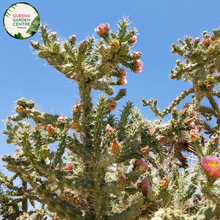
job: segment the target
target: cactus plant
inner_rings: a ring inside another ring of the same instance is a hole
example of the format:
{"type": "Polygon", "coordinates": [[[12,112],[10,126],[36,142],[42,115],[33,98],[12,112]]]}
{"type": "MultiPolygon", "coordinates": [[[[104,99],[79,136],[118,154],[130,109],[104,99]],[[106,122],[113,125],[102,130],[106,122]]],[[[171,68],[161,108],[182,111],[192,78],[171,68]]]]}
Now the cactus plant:
{"type": "MultiPolygon", "coordinates": [[[[0,192],[0,213],[3,220],[9,219],[47,219],[46,215],[48,216],[55,217],[56,215],[55,213],[51,212],[44,208],[44,204],[42,204],[41,203],[41,199],[37,196],[35,195],[34,190],[34,189],[30,187],[29,188],[27,184],[28,183],[23,180],[22,179],[22,184],[18,186],[15,185],[14,182],[18,177],[19,176],[16,172],[16,174],[10,177],[10,178],[2,174],[0,176],[0,187],[1,185],[0,192]],[[42,208],[36,210],[35,205],[39,206],[40,203],[42,208]],[[32,210],[31,208],[32,205],[32,210]]],[[[16,152],[19,153],[19,151],[16,152]]]]}
{"type": "MultiPolygon", "coordinates": [[[[158,219],[219,219],[220,194],[219,193],[220,183],[219,179],[220,175],[219,148],[220,113],[216,99],[220,97],[220,93],[214,88],[220,81],[220,76],[215,72],[220,70],[219,58],[220,54],[220,29],[213,31],[213,35],[209,35],[204,31],[204,40],[188,37],[179,41],[182,45],[173,44],[171,52],[180,55],[185,61],[177,60],[175,69],[171,71],[170,78],[192,82],[192,87],[178,95],[168,107],[161,111],[157,107],[158,101],[141,99],[143,106],[148,106],[155,115],[156,119],[152,121],[146,120],[142,117],[141,113],[129,100],[125,105],[119,118],[115,118],[112,112],[117,108],[117,102],[127,94],[125,89],[119,90],[118,94],[114,95],[114,86],[127,84],[125,67],[139,74],[142,70],[141,52],[131,52],[131,48],[137,43],[137,32],[136,28],[128,30],[128,19],[124,18],[118,24],[119,29],[116,33],[111,30],[108,23],[100,24],[95,30],[101,40],[95,41],[93,36],[83,40],[75,46],[77,37],[73,34],[69,39],[61,43],[56,38],[54,32],[50,33],[44,25],[40,25],[43,44],[31,40],[31,44],[39,57],[45,60],[58,71],[77,83],[80,97],[73,109],[71,118],[42,112],[36,108],[33,102],[24,98],[17,100],[15,109],[18,114],[9,116],[6,122],[6,129],[2,132],[8,136],[7,143],[18,145],[21,149],[19,154],[6,156],[2,158],[6,163],[6,168],[15,173],[25,182],[29,183],[31,187],[49,212],[54,213],[54,218],[82,220],[103,219],[108,220],[115,219],[150,219],[154,220],[158,219]],[[97,103],[93,104],[91,93],[92,89],[103,91],[97,103]],[[183,108],[178,110],[176,106],[191,93],[192,97],[191,102],[185,104],[183,108]],[[206,122],[212,118],[216,117],[216,125],[212,127],[206,122]],[[206,97],[210,103],[210,107],[203,106],[201,102],[206,97]],[[55,152],[50,150],[50,144],[58,144],[55,152]],[[171,113],[171,119],[164,123],[164,117],[171,113]],[[24,119],[31,119],[35,125],[34,127],[24,119]]],[[[23,213],[19,218],[31,218],[28,213],[23,213]]],[[[38,215],[44,216],[45,211],[37,210],[38,215]]]]}

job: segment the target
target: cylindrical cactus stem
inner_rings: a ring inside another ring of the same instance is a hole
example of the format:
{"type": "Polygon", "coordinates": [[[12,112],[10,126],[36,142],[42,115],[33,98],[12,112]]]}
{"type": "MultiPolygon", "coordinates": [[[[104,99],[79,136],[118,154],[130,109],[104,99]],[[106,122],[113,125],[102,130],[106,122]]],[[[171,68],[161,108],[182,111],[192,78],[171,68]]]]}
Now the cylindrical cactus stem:
{"type": "Polygon", "coordinates": [[[122,155],[117,158],[116,158],[115,162],[118,163],[120,163],[131,160],[132,159],[136,159],[134,158],[138,159],[137,158],[141,159],[142,156],[141,155],[137,153],[127,151],[129,152],[127,153],[122,155]]]}
{"type": "Polygon", "coordinates": [[[21,166],[25,167],[25,168],[30,166],[31,165],[28,161],[24,160],[21,161],[21,160],[13,158],[13,157],[9,155],[9,156],[4,155],[2,158],[2,160],[8,163],[6,166],[8,167],[12,167],[13,168],[12,171],[13,172],[15,171],[16,173],[16,167],[20,167],[21,166]]]}
{"type": "Polygon", "coordinates": [[[45,47],[46,46],[49,46],[50,44],[50,39],[49,41],[48,35],[49,33],[46,29],[47,26],[46,26],[42,24],[40,26],[42,38],[44,42],[45,47]]]}
{"type": "Polygon", "coordinates": [[[200,110],[201,114],[206,115],[204,114],[208,113],[215,116],[216,118],[220,120],[220,113],[215,111],[212,109],[208,107],[203,106],[199,106],[199,112],[200,110]]]}
{"type": "MultiPolygon", "coordinates": [[[[143,175],[143,172],[139,170],[138,166],[134,171],[129,172],[128,174],[124,175],[121,176],[118,181],[114,181],[104,184],[102,188],[105,193],[109,194],[111,193],[116,194],[120,192],[125,190],[125,188],[129,186],[131,182],[136,182],[139,178],[142,173],[143,175]]],[[[136,189],[135,191],[137,191],[136,189]]]]}
{"type": "Polygon", "coordinates": [[[215,111],[219,113],[219,110],[218,105],[213,97],[214,96],[212,96],[209,94],[207,94],[207,98],[209,99],[211,105],[214,110],[215,111]]]}
{"type": "Polygon", "coordinates": [[[212,95],[217,96],[219,99],[220,97],[220,92],[215,90],[213,90],[212,93],[212,95]]]}
{"type": "Polygon", "coordinates": [[[106,151],[102,153],[99,159],[99,163],[97,165],[97,169],[101,168],[99,169],[104,168],[104,169],[106,168],[112,164],[114,163],[115,159],[113,155],[108,153],[107,149],[106,151]]]}
{"type": "Polygon", "coordinates": [[[59,182],[62,182],[63,184],[67,184],[65,185],[69,187],[74,187],[76,189],[84,191],[89,190],[94,191],[95,183],[94,181],[86,179],[72,178],[65,178],[59,182]]]}
{"type": "Polygon", "coordinates": [[[108,81],[103,81],[105,80],[101,79],[96,81],[91,85],[93,89],[103,91],[109,95],[113,95],[114,93],[114,92],[111,86],[108,81]]]}
{"type": "Polygon", "coordinates": [[[126,210],[121,212],[122,213],[117,213],[112,216],[110,216],[109,215],[108,220],[132,220],[136,218],[146,209],[147,205],[146,203],[145,205],[145,197],[140,193],[139,192],[136,199],[137,201],[138,202],[132,205],[132,206],[127,208],[126,210]]]}
{"type": "Polygon", "coordinates": [[[64,218],[69,220],[73,219],[80,220],[92,220],[93,218],[87,213],[85,213],[85,216],[82,216],[82,211],[81,213],[80,209],[76,208],[72,205],[65,201],[59,198],[56,193],[50,193],[49,190],[46,189],[46,182],[44,183],[43,184],[39,177],[35,177],[35,179],[31,178],[28,179],[31,186],[36,189],[36,194],[40,196],[42,199],[42,203],[47,204],[48,210],[52,212],[56,212],[59,217],[63,219],[65,219],[64,218]]]}
{"type": "Polygon", "coordinates": [[[189,216],[187,220],[192,220],[213,219],[217,219],[215,220],[219,219],[220,213],[219,204],[215,204],[214,206],[210,207],[210,206],[202,208],[196,213],[196,215],[190,217],[189,216]]]}
{"type": "Polygon", "coordinates": [[[85,146],[77,140],[75,139],[70,138],[72,137],[67,137],[67,145],[66,147],[73,152],[79,156],[85,161],[90,161],[93,156],[92,151],[89,147],[85,146]]]}
{"type": "Polygon", "coordinates": [[[136,127],[130,132],[129,136],[128,136],[123,144],[123,148],[122,149],[124,153],[125,154],[129,153],[128,152],[131,148],[132,144],[137,136],[140,134],[143,129],[144,123],[142,120],[141,122],[137,123],[136,127]]]}
{"type": "Polygon", "coordinates": [[[117,194],[119,192],[124,190],[126,186],[119,183],[121,182],[117,181],[112,181],[112,182],[104,184],[102,188],[104,192],[110,194],[110,193],[117,194]]]}
{"type": "Polygon", "coordinates": [[[194,88],[189,88],[191,89],[188,89],[183,92],[178,96],[174,99],[170,106],[169,106],[163,110],[162,115],[162,117],[166,116],[168,114],[172,111],[173,107],[174,107],[180,103],[185,97],[194,92],[194,88]]]}
{"type": "Polygon", "coordinates": [[[122,110],[121,118],[118,124],[117,129],[118,131],[117,136],[119,140],[123,137],[121,136],[124,136],[125,130],[125,125],[126,125],[128,121],[128,117],[131,113],[132,111],[133,103],[130,101],[126,103],[126,107],[125,105],[123,112],[122,110]]]}
{"type": "Polygon", "coordinates": [[[56,166],[58,163],[61,165],[62,165],[62,160],[61,158],[64,152],[66,144],[66,133],[62,134],[59,144],[55,157],[53,161],[53,167],[57,167],[56,166]]]}
{"type": "Polygon", "coordinates": [[[38,163],[36,156],[32,151],[32,148],[30,143],[28,139],[28,134],[24,134],[24,136],[22,138],[22,142],[20,143],[20,147],[21,147],[27,159],[31,164],[35,165],[39,164],[38,163]]]}
{"type": "Polygon", "coordinates": [[[93,203],[96,214],[96,219],[103,219],[105,218],[106,204],[106,199],[107,197],[105,193],[102,189],[102,186],[104,182],[105,174],[105,169],[101,168],[97,169],[95,167],[94,172],[94,194],[93,192],[94,201],[93,203]]]}
{"type": "Polygon", "coordinates": [[[91,88],[87,83],[83,82],[79,82],[81,83],[79,86],[79,91],[81,99],[82,107],[82,121],[83,135],[81,138],[83,142],[84,145],[85,143],[85,146],[92,146],[91,143],[91,129],[90,120],[91,116],[90,116],[92,109],[92,100],[90,95],[91,91],[91,88]]]}
{"type": "MultiPolygon", "coordinates": [[[[28,203],[27,198],[24,198],[22,201],[22,210],[23,212],[27,212],[28,208],[28,203]]],[[[23,192],[27,191],[27,182],[26,182],[23,180],[22,179],[23,192]]]]}
{"type": "Polygon", "coordinates": [[[125,97],[127,92],[126,89],[120,89],[118,93],[114,98],[115,101],[117,101],[124,97],[124,95],[125,97]]]}
{"type": "Polygon", "coordinates": [[[6,186],[6,187],[12,190],[17,191],[21,190],[23,188],[19,188],[15,186],[14,186],[9,177],[6,181],[4,178],[0,178],[0,186],[3,182],[6,186]]]}
{"type": "Polygon", "coordinates": [[[93,142],[94,150],[98,158],[100,154],[100,147],[101,139],[102,123],[105,116],[106,116],[104,111],[106,104],[106,97],[103,95],[101,95],[99,99],[99,102],[96,108],[96,111],[94,117],[94,121],[95,121],[93,133],[92,132],[93,138],[93,142]]]}

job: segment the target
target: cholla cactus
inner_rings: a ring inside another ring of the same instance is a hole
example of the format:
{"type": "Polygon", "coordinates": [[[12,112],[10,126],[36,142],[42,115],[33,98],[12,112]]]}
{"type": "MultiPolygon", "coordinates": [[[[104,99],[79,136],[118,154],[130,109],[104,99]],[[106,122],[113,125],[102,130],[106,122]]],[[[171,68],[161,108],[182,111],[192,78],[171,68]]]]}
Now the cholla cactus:
{"type": "MultiPolygon", "coordinates": [[[[30,187],[28,189],[27,182],[23,181],[21,185],[19,186],[15,186],[13,182],[18,176],[18,174],[16,174],[9,178],[4,175],[0,173],[0,186],[2,186],[2,192],[0,189],[0,213],[3,220],[12,219],[42,219],[46,217],[46,215],[53,217],[56,214],[50,212],[46,209],[44,208],[44,204],[41,204],[41,200],[38,196],[35,195],[34,191],[35,190],[30,187]],[[38,207],[40,203],[41,205],[41,209],[35,209],[36,202],[38,207]],[[30,208],[32,205],[32,211],[30,208]]],[[[16,153],[17,155],[21,152],[17,151],[16,153]]],[[[30,175],[30,172],[25,175],[30,175]]]]}
{"type": "MultiPolygon", "coordinates": [[[[219,207],[220,167],[218,152],[220,117],[219,109],[214,96],[220,98],[220,93],[214,89],[220,80],[216,70],[220,71],[220,29],[213,31],[214,35],[203,32],[204,38],[201,43],[199,38],[192,40],[189,36],[179,42],[183,45],[173,45],[172,53],[177,53],[184,58],[185,62],[178,60],[175,69],[171,71],[170,79],[182,79],[192,81],[192,87],[183,92],[166,108],[161,112],[157,107],[157,100],[141,98],[143,106],[149,106],[157,118],[153,121],[147,121],[143,119],[140,112],[130,101],[125,104],[119,119],[116,119],[112,113],[117,107],[117,101],[127,94],[125,89],[120,89],[116,96],[112,87],[127,84],[125,67],[131,69],[135,74],[142,71],[143,63],[140,59],[142,52],[130,52],[132,47],[137,41],[136,29],[127,30],[129,20],[123,19],[118,25],[119,30],[117,34],[109,29],[110,25],[106,23],[98,26],[95,31],[101,38],[96,44],[93,37],[82,41],[75,48],[76,36],[72,35],[67,41],[60,43],[47,31],[46,26],[41,25],[42,45],[38,42],[31,42],[32,47],[37,51],[37,55],[42,58],[68,78],[78,83],[80,98],[72,110],[73,116],[69,118],[62,115],[53,115],[42,112],[35,108],[33,101],[27,101],[23,98],[17,101],[15,110],[18,114],[8,117],[4,134],[8,135],[8,143],[16,144],[23,150],[14,156],[3,156],[7,168],[18,175],[23,181],[28,182],[49,212],[54,213],[54,218],[61,219],[87,220],[98,219],[112,220],[151,219],[219,219],[220,211],[219,207]],[[102,91],[112,97],[108,98],[105,94],[101,95],[96,105],[92,105],[91,89],[102,91]],[[185,104],[183,109],[178,110],[176,106],[189,94],[193,94],[191,102],[185,104]],[[211,120],[213,116],[217,118],[216,126],[210,127],[206,121],[211,120]],[[211,107],[202,106],[201,102],[206,96],[210,102],[211,107]],[[49,146],[53,143],[58,143],[56,152],[51,151],[49,146]],[[24,122],[25,117],[31,119],[36,125],[32,127],[30,123],[24,122]],[[171,113],[171,121],[163,122],[164,117],[171,113]],[[210,135],[207,142],[204,134],[210,135]],[[70,135],[72,129],[76,130],[70,135]]],[[[19,218],[29,218],[27,213],[19,218]]]]}

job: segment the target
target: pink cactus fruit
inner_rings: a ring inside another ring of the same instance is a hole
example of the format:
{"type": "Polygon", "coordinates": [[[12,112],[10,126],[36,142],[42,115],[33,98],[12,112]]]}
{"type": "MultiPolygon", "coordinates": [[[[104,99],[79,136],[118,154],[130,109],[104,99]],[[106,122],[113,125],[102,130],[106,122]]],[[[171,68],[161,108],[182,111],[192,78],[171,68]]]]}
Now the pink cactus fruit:
{"type": "Polygon", "coordinates": [[[195,129],[191,129],[190,134],[189,140],[192,142],[195,142],[199,137],[196,130],[195,129]]]}
{"type": "Polygon", "coordinates": [[[76,40],[76,37],[77,36],[73,35],[69,37],[69,42],[70,40],[71,44],[75,44],[76,40]]]}
{"type": "Polygon", "coordinates": [[[151,136],[156,136],[157,128],[156,126],[155,128],[154,128],[151,130],[150,131],[151,136]]]}
{"type": "Polygon", "coordinates": [[[126,85],[127,83],[127,79],[125,78],[119,78],[118,83],[119,81],[119,85],[126,85]]]}
{"type": "Polygon", "coordinates": [[[106,136],[108,137],[112,135],[114,131],[112,127],[108,124],[106,126],[105,132],[106,130],[106,136]]]}
{"type": "Polygon", "coordinates": [[[146,146],[145,147],[141,149],[141,151],[143,155],[147,155],[149,152],[149,146],[148,145],[146,146]]]}
{"type": "Polygon", "coordinates": [[[142,72],[143,62],[139,59],[135,60],[134,60],[130,63],[132,63],[132,69],[134,73],[141,73],[142,72]]]}
{"type": "Polygon", "coordinates": [[[51,134],[51,136],[55,133],[56,129],[50,124],[47,125],[47,130],[50,136],[51,134]]]}
{"type": "Polygon", "coordinates": [[[157,136],[156,139],[158,144],[162,144],[164,142],[165,138],[165,136],[157,136]]]}
{"type": "Polygon", "coordinates": [[[137,41],[137,36],[135,34],[130,40],[130,44],[131,46],[134,45],[137,41]]]}
{"type": "Polygon", "coordinates": [[[202,43],[204,46],[208,46],[210,43],[210,39],[208,37],[206,40],[205,38],[202,42],[202,43]]]}
{"type": "Polygon", "coordinates": [[[119,183],[123,185],[125,185],[127,183],[127,179],[125,175],[121,175],[120,180],[119,178],[119,183]]]}
{"type": "Polygon", "coordinates": [[[193,118],[187,118],[186,121],[186,122],[189,126],[192,122],[195,122],[195,119],[193,118]]]}
{"type": "Polygon", "coordinates": [[[207,89],[211,89],[211,85],[209,83],[206,87],[207,89]]]}
{"type": "Polygon", "coordinates": [[[120,76],[118,77],[122,78],[126,78],[127,74],[127,73],[124,67],[122,67],[118,70],[120,71],[120,76]]]}
{"type": "Polygon", "coordinates": [[[35,46],[35,42],[32,40],[30,40],[30,42],[33,48],[35,46]]]}
{"type": "Polygon", "coordinates": [[[142,160],[135,160],[133,164],[134,167],[138,166],[140,171],[144,173],[145,172],[148,170],[148,166],[146,162],[142,160]]]}
{"type": "Polygon", "coordinates": [[[140,185],[140,189],[141,189],[143,195],[146,196],[147,196],[147,194],[151,189],[151,187],[148,179],[145,177],[142,181],[140,185]]]}
{"type": "Polygon", "coordinates": [[[64,172],[65,171],[69,171],[73,169],[74,165],[75,164],[71,163],[63,167],[64,172]]]}
{"type": "Polygon", "coordinates": [[[213,145],[218,145],[219,143],[219,135],[216,133],[215,133],[211,136],[210,141],[210,143],[215,144],[213,145]]]}
{"type": "Polygon", "coordinates": [[[74,112],[80,112],[81,110],[82,105],[81,102],[77,101],[76,100],[76,104],[73,109],[74,112]]]}
{"type": "Polygon", "coordinates": [[[36,131],[38,130],[39,132],[41,125],[39,122],[38,124],[34,125],[36,126],[32,128],[36,131]]]}
{"type": "Polygon", "coordinates": [[[97,26],[99,27],[95,28],[95,32],[101,37],[104,37],[109,31],[109,26],[111,26],[107,23],[103,24],[103,23],[99,25],[97,26]]]}
{"type": "Polygon", "coordinates": [[[211,40],[214,40],[215,38],[213,34],[211,34],[210,37],[211,40]]]}
{"type": "Polygon", "coordinates": [[[87,42],[85,38],[81,43],[80,42],[79,49],[82,51],[86,51],[87,47],[87,42]]]}
{"type": "Polygon", "coordinates": [[[142,54],[141,52],[135,52],[134,54],[134,58],[135,60],[140,59],[140,58],[142,54]]]}
{"type": "Polygon", "coordinates": [[[62,115],[58,117],[58,123],[65,123],[66,120],[64,116],[62,115]]]}

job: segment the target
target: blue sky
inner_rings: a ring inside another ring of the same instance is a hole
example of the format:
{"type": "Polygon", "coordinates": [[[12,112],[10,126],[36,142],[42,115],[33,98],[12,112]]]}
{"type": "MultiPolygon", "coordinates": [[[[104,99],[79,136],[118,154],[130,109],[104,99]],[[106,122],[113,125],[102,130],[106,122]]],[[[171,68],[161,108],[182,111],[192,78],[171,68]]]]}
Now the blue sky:
{"type": "MultiPolygon", "coordinates": [[[[140,109],[144,117],[153,120],[154,116],[147,107],[142,107],[140,99],[143,97],[147,100],[151,98],[157,98],[159,107],[161,110],[168,106],[174,98],[184,90],[190,87],[191,84],[169,79],[170,70],[174,68],[178,56],[174,55],[170,53],[172,43],[177,43],[177,38],[183,38],[187,35],[194,38],[201,35],[204,30],[210,32],[214,29],[219,27],[220,21],[220,17],[219,12],[220,4],[219,0],[206,1],[202,0],[187,0],[183,1],[171,0],[163,0],[149,1],[145,0],[133,1],[129,0],[95,1],[84,0],[78,1],[67,0],[63,1],[51,1],[53,0],[41,1],[27,0],[26,2],[31,4],[38,10],[42,23],[47,24],[49,29],[57,32],[59,37],[66,39],[74,33],[77,38],[77,43],[89,36],[94,35],[97,40],[99,37],[94,30],[100,23],[110,23],[110,29],[117,30],[117,22],[124,16],[128,16],[131,22],[131,27],[136,27],[139,33],[137,42],[132,50],[142,52],[142,60],[144,64],[142,73],[136,74],[129,71],[127,76],[128,84],[122,87],[127,89],[127,97],[119,101],[115,114],[119,114],[121,108],[127,100],[132,100],[136,106],[140,109]]],[[[71,117],[71,109],[75,105],[78,95],[77,86],[70,81],[51,67],[47,67],[44,60],[36,57],[31,50],[29,40],[40,40],[40,35],[36,34],[31,38],[24,40],[17,40],[8,35],[1,22],[0,29],[0,46],[1,50],[0,69],[1,78],[0,83],[0,119],[5,120],[8,115],[14,114],[15,101],[23,96],[28,100],[34,100],[40,110],[54,114],[62,114],[67,117],[71,117]]],[[[11,145],[6,144],[6,136],[0,133],[0,155],[13,153],[16,147],[11,145]]],[[[3,18],[4,13],[8,7],[17,2],[10,0],[0,2],[0,16],[3,18]]],[[[3,166],[3,162],[0,161],[0,168],[4,173],[9,174],[3,166]]],[[[98,93],[93,90],[92,95],[95,101],[98,93]]],[[[0,130],[4,130],[4,124],[2,120],[0,123],[0,130]]]]}

